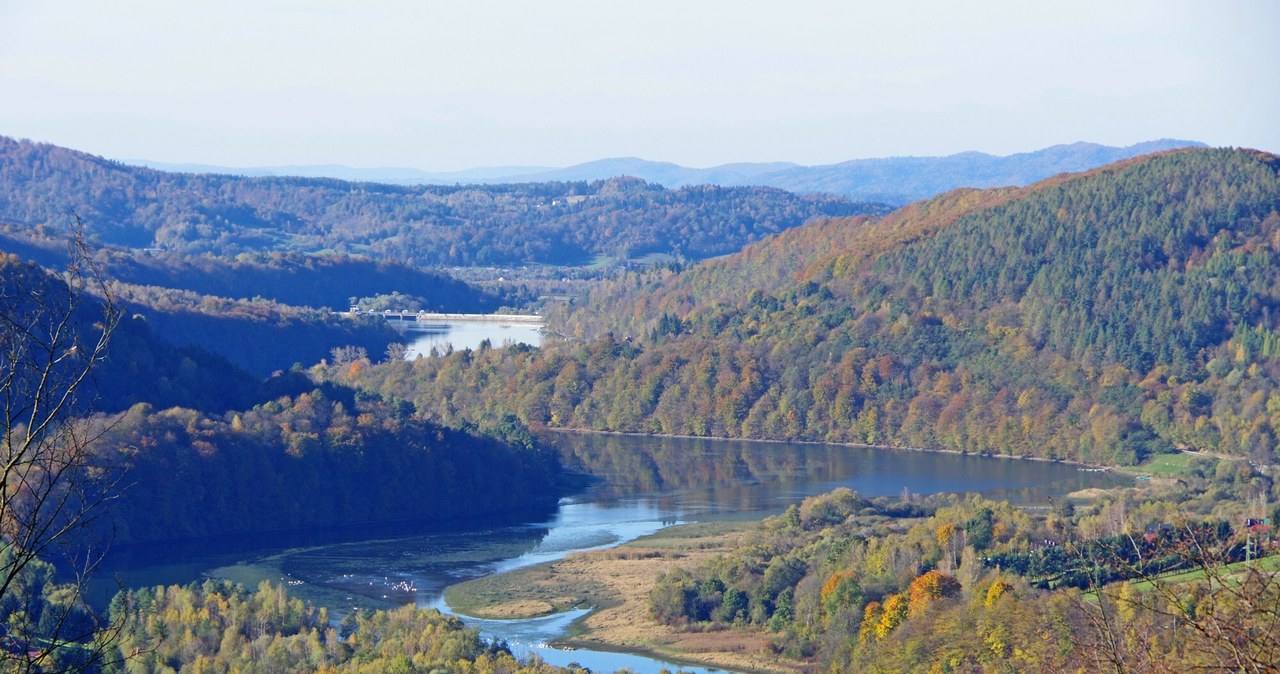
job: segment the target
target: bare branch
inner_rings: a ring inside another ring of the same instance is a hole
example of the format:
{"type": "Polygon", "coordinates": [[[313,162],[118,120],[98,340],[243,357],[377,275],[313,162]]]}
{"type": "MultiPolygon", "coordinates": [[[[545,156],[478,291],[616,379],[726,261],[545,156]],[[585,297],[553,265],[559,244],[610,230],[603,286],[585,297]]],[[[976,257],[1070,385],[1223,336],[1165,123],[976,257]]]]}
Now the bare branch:
{"type": "Polygon", "coordinates": [[[102,660],[109,645],[111,630],[98,635],[100,626],[80,600],[85,581],[101,557],[85,534],[114,496],[117,478],[93,467],[93,448],[103,431],[84,420],[93,407],[92,373],[106,359],[108,345],[122,313],[79,232],[70,239],[70,264],[59,278],[10,257],[0,257],[5,273],[0,279],[0,407],[3,441],[0,445],[0,605],[17,609],[0,628],[0,660],[7,671],[76,671],[102,660]],[[55,604],[39,591],[50,572],[46,561],[56,558],[68,564],[75,581],[57,587],[60,599],[55,604]]]}

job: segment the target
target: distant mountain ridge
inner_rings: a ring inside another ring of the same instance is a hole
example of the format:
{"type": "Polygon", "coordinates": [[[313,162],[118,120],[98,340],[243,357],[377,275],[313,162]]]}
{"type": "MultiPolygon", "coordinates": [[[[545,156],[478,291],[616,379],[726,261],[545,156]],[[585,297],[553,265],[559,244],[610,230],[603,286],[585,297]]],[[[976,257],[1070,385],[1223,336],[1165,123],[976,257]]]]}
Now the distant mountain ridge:
{"type": "Polygon", "coordinates": [[[551,167],[526,166],[481,167],[450,172],[430,172],[408,167],[379,167],[359,168],[336,164],[292,165],[245,167],[231,167],[197,163],[163,162],[140,159],[124,159],[121,163],[169,172],[257,177],[333,178],[345,181],[403,185],[495,184],[514,182],[504,179],[515,174],[538,173],[558,170],[551,167]]]}
{"type": "Polygon", "coordinates": [[[495,184],[599,180],[628,175],[669,188],[706,184],[725,186],[768,186],[801,193],[818,192],[834,194],[857,200],[902,205],[961,187],[1024,186],[1060,173],[1082,171],[1139,155],[1188,147],[1205,147],[1198,141],[1162,139],[1121,147],[1084,142],[1057,145],[1029,152],[1000,156],[974,151],[935,157],[899,157],[856,159],[835,164],[808,166],[787,162],[730,163],[704,169],[631,157],[602,159],[562,168],[534,167],[485,167],[452,172],[430,172],[409,168],[357,168],[329,165],[230,168],[196,164],[172,164],[127,159],[129,163],[170,171],[261,176],[331,177],[346,180],[400,184],[495,184]]]}
{"type": "Polygon", "coordinates": [[[816,218],[889,212],[884,204],[858,203],[833,195],[799,195],[775,188],[702,185],[670,189],[629,176],[604,180],[472,185],[392,185],[325,178],[235,176],[168,172],[133,166],[57,146],[0,136],[0,227],[34,230],[41,236],[58,235],[78,217],[102,244],[134,249],[157,249],[177,254],[233,257],[245,253],[284,252],[356,255],[418,267],[603,263],[665,256],[695,260],[736,252],[747,244],[816,218]]]}

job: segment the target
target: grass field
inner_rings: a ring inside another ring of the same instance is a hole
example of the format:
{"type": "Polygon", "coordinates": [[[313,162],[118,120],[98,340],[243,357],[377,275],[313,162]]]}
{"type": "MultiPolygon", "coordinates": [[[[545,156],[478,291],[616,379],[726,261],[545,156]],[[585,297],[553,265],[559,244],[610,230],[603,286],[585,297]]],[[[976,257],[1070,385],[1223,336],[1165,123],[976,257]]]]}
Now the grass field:
{"type": "MultiPolygon", "coordinates": [[[[1274,555],[1260,559],[1239,562],[1225,566],[1219,570],[1218,577],[1229,582],[1238,582],[1243,576],[1245,571],[1252,566],[1265,573],[1274,573],[1280,571],[1280,555],[1274,555]]],[[[1192,569],[1185,571],[1174,573],[1151,580],[1138,581],[1133,583],[1134,587],[1141,592],[1146,592],[1154,589],[1156,581],[1164,585],[1184,583],[1203,579],[1207,576],[1205,569],[1192,569]]]]}
{"type": "Polygon", "coordinates": [[[1184,452],[1169,454],[1159,454],[1154,456],[1146,462],[1130,469],[1135,472],[1144,473],[1162,477],[1176,477],[1187,475],[1194,464],[1207,461],[1211,463],[1217,460],[1211,457],[1184,452]]]}
{"type": "Polygon", "coordinates": [[[611,256],[601,254],[596,256],[585,265],[588,269],[599,270],[607,267],[613,263],[615,258],[611,256]]]}

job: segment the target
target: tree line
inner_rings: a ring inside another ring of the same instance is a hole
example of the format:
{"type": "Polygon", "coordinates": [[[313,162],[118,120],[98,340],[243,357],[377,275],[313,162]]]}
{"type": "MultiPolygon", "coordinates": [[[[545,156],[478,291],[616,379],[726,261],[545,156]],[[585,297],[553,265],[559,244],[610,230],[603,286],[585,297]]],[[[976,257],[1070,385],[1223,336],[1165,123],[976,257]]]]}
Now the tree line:
{"type": "MultiPolygon", "coordinates": [[[[308,254],[280,251],[238,254],[232,257],[196,256],[155,249],[133,249],[105,244],[96,246],[91,251],[95,264],[104,276],[121,283],[186,291],[235,300],[264,299],[287,305],[344,311],[356,300],[399,292],[409,293],[425,310],[485,313],[525,300],[519,295],[486,291],[442,273],[425,271],[399,263],[359,255],[332,253],[308,254]]],[[[0,248],[48,268],[60,268],[68,262],[64,237],[51,228],[0,224],[0,248]]]]}
{"type": "MultiPolygon", "coordinates": [[[[313,381],[305,370],[293,367],[264,380],[253,376],[221,357],[196,348],[171,346],[159,340],[147,318],[126,314],[137,307],[104,278],[94,288],[76,287],[29,262],[7,255],[0,257],[0,296],[5,318],[0,362],[11,375],[3,379],[9,412],[5,419],[8,448],[21,433],[31,433],[33,448],[45,448],[40,414],[67,427],[68,436],[49,438],[49,450],[34,457],[67,466],[63,481],[82,475],[96,475],[89,491],[75,496],[71,503],[90,503],[99,498],[111,500],[112,512],[94,520],[116,530],[120,541],[174,540],[220,533],[277,530],[343,524],[489,516],[510,510],[549,507],[557,497],[559,466],[555,453],[542,447],[516,418],[496,418],[479,425],[444,425],[420,419],[411,401],[313,381]],[[74,465],[60,457],[66,446],[78,448],[74,465]]],[[[325,362],[354,375],[368,364],[361,347],[334,348],[325,362]]],[[[287,346],[290,333],[266,322],[262,339],[287,346]]],[[[43,481],[50,468],[36,460],[29,479],[43,481]]],[[[14,488],[15,516],[23,513],[24,489],[14,488]]]]}
{"type": "Polygon", "coordinates": [[[192,671],[351,674],[411,674],[415,672],[457,672],[465,674],[550,674],[558,671],[579,674],[587,670],[555,668],[536,660],[518,661],[507,646],[480,638],[477,630],[465,627],[458,618],[444,616],[433,610],[407,606],[396,610],[348,614],[336,627],[326,611],[288,596],[283,587],[264,583],[254,590],[222,582],[208,581],[202,584],[150,588],[123,592],[113,600],[110,610],[114,620],[125,626],[114,644],[113,656],[101,670],[108,674],[192,671]]]}
{"type": "Polygon", "coordinates": [[[516,427],[486,429],[488,435],[414,420],[412,406],[366,399],[341,399],[316,389],[221,415],[208,415],[182,408],[159,410],[142,403],[107,421],[96,454],[102,470],[119,472],[126,486],[117,494],[108,519],[119,542],[162,541],[238,533],[296,530],[403,521],[478,521],[513,512],[550,512],[559,496],[559,463],[555,452],[539,445],[516,427]]]}

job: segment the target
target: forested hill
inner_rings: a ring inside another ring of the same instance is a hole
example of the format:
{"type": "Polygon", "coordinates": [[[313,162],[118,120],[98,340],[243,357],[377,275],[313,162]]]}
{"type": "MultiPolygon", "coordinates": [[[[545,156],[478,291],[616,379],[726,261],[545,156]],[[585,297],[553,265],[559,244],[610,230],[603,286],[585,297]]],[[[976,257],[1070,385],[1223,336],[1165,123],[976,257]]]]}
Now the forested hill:
{"type": "Polygon", "coordinates": [[[166,171],[261,176],[302,176],[400,184],[517,183],[606,180],[618,176],[632,176],[673,189],[691,185],[766,186],[801,193],[835,194],[857,201],[878,201],[897,205],[928,198],[961,187],[1023,186],[1064,172],[1083,171],[1139,155],[1188,147],[1205,147],[1201,142],[1173,139],[1159,139],[1120,148],[1082,141],[1003,156],[973,151],[943,156],[911,156],[855,159],[834,164],[805,166],[788,162],[738,163],[699,168],[629,157],[602,159],[562,168],[532,167],[493,167],[446,173],[433,173],[407,168],[362,169],[332,165],[239,168],[143,161],[128,162],[166,171]]]}
{"type": "MultiPolygon", "coordinates": [[[[141,317],[122,312],[102,356],[102,362],[91,372],[80,392],[78,412],[116,413],[140,402],[162,408],[181,406],[215,413],[257,403],[264,390],[258,380],[220,357],[199,349],[173,346],[158,339],[148,322],[141,317]]],[[[34,387],[40,382],[66,382],[86,361],[111,314],[99,298],[87,294],[83,286],[72,292],[66,282],[35,265],[0,250],[0,312],[6,321],[0,335],[4,342],[5,391],[11,405],[15,400],[35,399],[34,387]],[[38,376],[42,364],[57,360],[47,376],[38,376]],[[77,358],[55,358],[64,354],[81,354],[77,358]],[[61,331],[57,328],[68,317],[61,331]]]]}
{"type": "MultiPolygon", "coordinates": [[[[556,503],[559,466],[554,453],[543,450],[513,418],[466,429],[450,428],[415,418],[413,404],[327,384],[315,384],[303,371],[293,371],[262,381],[206,350],[168,345],[159,338],[157,325],[176,330],[183,321],[136,314],[139,300],[118,295],[112,310],[101,291],[113,285],[70,273],[56,276],[9,253],[0,253],[0,339],[4,380],[0,408],[11,420],[36,418],[70,390],[70,402],[54,418],[87,418],[75,431],[91,439],[85,456],[96,475],[125,475],[107,520],[117,541],[132,542],[385,521],[474,517],[517,512],[540,512],[556,503]],[[87,370],[82,386],[71,384],[87,370]]],[[[247,345],[269,352],[307,332],[306,325],[242,325],[247,345]]],[[[189,324],[215,332],[219,325],[211,320],[189,324]]],[[[337,362],[356,371],[363,363],[337,362]]],[[[12,431],[20,435],[24,425],[14,421],[12,431]]],[[[239,319],[235,309],[216,312],[239,319]]],[[[307,322],[291,315],[287,323],[307,322]]]]}
{"type": "Polygon", "coordinates": [[[366,371],[367,384],[408,398],[439,418],[513,412],[532,424],[628,431],[869,442],[1116,463],[1132,462],[1153,451],[1189,447],[1272,462],[1280,420],[1280,158],[1250,150],[1175,150],[1017,189],[955,192],[877,220],[851,219],[816,223],[677,276],[627,277],[580,305],[563,323],[584,341],[549,346],[540,353],[504,349],[366,371]]]}
{"type": "Polygon", "coordinates": [[[626,310],[598,312],[551,307],[552,321],[564,327],[564,333],[592,339],[610,333],[621,335],[640,335],[656,329],[661,319],[684,318],[697,309],[759,293],[772,293],[793,286],[807,268],[841,253],[871,257],[897,243],[913,240],[970,210],[1004,200],[1017,193],[1014,189],[971,190],[963,189],[905,207],[879,219],[869,217],[821,219],[749,246],[742,254],[704,262],[679,274],[662,269],[631,275],[620,281],[601,285],[585,304],[591,306],[623,306],[626,310]]]}
{"type": "MultiPolygon", "coordinates": [[[[264,298],[288,305],[345,311],[356,300],[398,293],[414,297],[423,310],[471,313],[488,313],[521,300],[474,287],[444,274],[425,271],[397,263],[341,254],[313,255],[283,252],[241,254],[233,258],[184,255],[166,251],[130,250],[116,246],[105,246],[92,251],[95,263],[103,275],[119,282],[180,290],[233,299],[264,298]]],[[[0,227],[0,249],[50,268],[61,268],[69,261],[65,238],[43,228],[34,230],[12,225],[0,227]]]]}
{"type": "MultiPolygon", "coordinates": [[[[330,309],[347,308],[351,294],[360,299],[374,293],[387,298],[397,287],[429,296],[414,300],[426,308],[471,311],[491,311],[502,306],[500,298],[452,279],[391,264],[341,256],[316,257],[293,254],[245,255],[233,260],[205,257],[185,259],[169,254],[150,254],[110,248],[90,251],[92,262],[128,317],[116,339],[118,344],[141,330],[149,340],[223,356],[248,373],[261,378],[299,363],[312,364],[328,357],[334,348],[355,347],[376,355],[383,354],[390,343],[404,341],[402,336],[377,317],[352,318],[333,314],[330,309]]],[[[65,269],[71,252],[65,241],[0,229],[0,252],[30,259],[52,269],[65,269]]],[[[173,391],[184,396],[217,391],[217,387],[205,387],[190,379],[173,391]]],[[[112,391],[156,385],[134,374],[125,382],[112,383],[112,391]]],[[[121,348],[131,358],[146,358],[153,348],[121,348]]],[[[157,374],[172,377],[172,370],[157,374]]]]}
{"type": "Polygon", "coordinates": [[[886,207],[831,196],[797,195],[773,188],[700,186],[670,190],[635,179],[480,186],[397,186],[323,179],[242,177],[169,173],[130,166],[56,146],[0,137],[0,221],[33,229],[43,226],[59,230],[79,214],[102,242],[134,248],[158,248],[186,254],[207,253],[225,256],[254,251],[349,252],[421,266],[460,265],[580,264],[600,255],[628,258],[651,253],[669,253],[695,260],[735,252],[749,243],[800,224],[814,217],[884,212],[886,207]]]}

